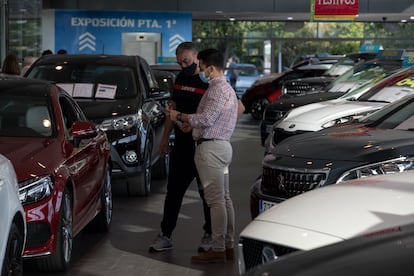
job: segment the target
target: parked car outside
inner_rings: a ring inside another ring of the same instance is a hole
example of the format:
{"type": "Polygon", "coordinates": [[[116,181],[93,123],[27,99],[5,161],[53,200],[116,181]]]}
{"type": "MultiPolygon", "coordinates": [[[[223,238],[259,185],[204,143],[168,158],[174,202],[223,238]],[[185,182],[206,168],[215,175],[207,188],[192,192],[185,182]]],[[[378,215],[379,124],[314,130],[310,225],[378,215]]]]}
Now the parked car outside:
{"type": "Polygon", "coordinates": [[[168,156],[160,155],[159,148],[166,116],[165,109],[171,92],[159,89],[152,71],[147,63],[142,57],[121,55],[48,55],[40,58],[31,66],[25,76],[28,78],[50,80],[67,90],[82,108],[88,118],[97,124],[106,132],[111,145],[112,172],[113,184],[119,190],[134,196],[141,195],[148,195],[151,189],[151,177],[166,178],[168,170],[168,156]]]}
{"type": "MultiPolygon", "coordinates": [[[[291,109],[309,104],[336,99],[341,97],[345,98],[350,97],[355,98],[354,90],[361,94],[389,73],[402,67],[403,65],[400,55],[398,55],[392,59],[377,59],[358,64],[331,82],[324,88],[318,91],[312,91],[312,93],[303,95],[295,93],[290,95],[284,94],[277,100],[266,107],[260,124],[261,140],[263,146],[265,141],[271,131],[274,123],[279,120],[291,109]]],[[[285,85],[291,81],[289,80],[283,83],[285,85]]],[[[405,66],[409,66],[408,62],[405,66]]],[[[306,78],[309,80],[314,78],[306,78]]]]}
{"type": "Polygon", "coordinates": [[[257,120],[261,119],[265,108],[268,104],[278,99],[282,94],[282,85],[284,81],[291,79],[295,79],[302,77],[318,76],[322,74],[332,66],[332,63],[320,63],[318,64],[310,64],[301,66],[275,75],[275,77],[266,82],[261,82],[248,88],[241,98],[241,100],[245,107],[245,113],[250,113],[253,118],[257,120]]]}
{"type": "Polygon", "coordinates": [[[298,135],[288,138],[277,144],[272,144],[262,162],[263,169],[262,174],[253,185],[251,191],[251,213],[254,218],[269,207],[299,194],[318,188],[348,180],[372,176],[378,174],[386,174],[412,170],[414,154],[414,119],[414,96],[412,95],[385,106],[376,112],[357,121],[346,123],[322,130],[298,135]]]}
{"type": "Polygon", "coordinates": [[[11,162],[5,156],[0,154],[0,215],[1,219],[0,230],[0,249],[1,275],[22,275],[23,267],[22,256],[25,244],[26,234],[26,223],[24,210],[19,198],[19,188],[14,168],[11,162]]]}
{"type": "MultiPolygon", "coordinates": [[[[234,69],[235,70],[236,70],[238,75],[235,90],[236,94],[238,98],[241,98],[247,89],[251,87],[252,85],[260,75],[259,72],[254,64],[246,63],[236,63],[234,69]]],[[[229,83],[230,69],[226,67],[224,73],[229,83]]]]}
{"type": "Polygon", "coordinates": [[[414,184],[412,180],[414,176],[414,170],[410,172],[376,176],[349,181],[315,190],[293,197],[277,205],[263,213],[247,225],[240,233],[238,255],[241,273],[263,263],[297,251],[306,251],[336,243],[342,242],[351,238],[364,235],[369,235],[389,229],[397,228],[414,223],[414,184]]]}
{"type": "Polygon", "coordinates": [[[47,271],[63,271],[70,265],[74,237],[88,225],[94,226],[97,231],[108,231],[112,220],[112,202],[110,146],[105,133],[97,128],[95,124],[87,120],[79,105],[62,89],[52,83],[21,78],[22,79],[0,81],[0,152],[13,163],[19,185],[19,198],[24,208],[27,225],[27,236],[24,254],[24,258],[33,258],[40,270],[47,271]]]}

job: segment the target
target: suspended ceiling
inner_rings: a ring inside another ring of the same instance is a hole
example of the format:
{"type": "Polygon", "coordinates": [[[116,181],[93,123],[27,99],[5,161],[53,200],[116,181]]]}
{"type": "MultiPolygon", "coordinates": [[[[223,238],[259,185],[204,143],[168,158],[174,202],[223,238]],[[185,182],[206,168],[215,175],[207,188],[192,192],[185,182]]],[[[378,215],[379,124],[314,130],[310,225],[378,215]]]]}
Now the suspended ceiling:
{"type": "MultiPolygon", "coordinates": [[[[193,20],[242,20],[265,21],[309,21],[310,0],[200,0],[161,0],[141,1],[119,0],[115,1],[111,0],[101,0],[97,1],[81,0],[67,0],[63,1],[47,0],[43,0],[43,9],[73,9],[96,10],[132,10],[165,11],[175,11],[192,12],[193,20]]],[[[414,5],[413,0],[359,0],[359,14],[355,21],[364,22],[399,22],[402,20],[409,22],[414,22],[414,5]]]]}

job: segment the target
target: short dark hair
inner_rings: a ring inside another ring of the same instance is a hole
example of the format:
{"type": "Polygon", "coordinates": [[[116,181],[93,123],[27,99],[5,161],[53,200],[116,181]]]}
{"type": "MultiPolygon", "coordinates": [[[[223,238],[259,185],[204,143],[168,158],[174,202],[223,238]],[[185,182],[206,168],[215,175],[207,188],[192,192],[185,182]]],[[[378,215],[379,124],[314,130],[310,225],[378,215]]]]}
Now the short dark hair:
{"type": "Polygon", "coordinates": [[[197,58],[203,62],[206,66],[208,66],[212,65],[222,70],[224,67],[224,58],[223,54],[216,49],[211,48],[200,51],[197,56],[197,58]]]}
{"type": "Polygon", "coordinates": [[[176,56],[180,55],[183,51],[187,50],[191,51],[195,53],[197,52],[197,47],[193,44],[195,43],[191,42],[187,41],[188,42],[183,42],[177,46],[176,51],[176,56]]]}

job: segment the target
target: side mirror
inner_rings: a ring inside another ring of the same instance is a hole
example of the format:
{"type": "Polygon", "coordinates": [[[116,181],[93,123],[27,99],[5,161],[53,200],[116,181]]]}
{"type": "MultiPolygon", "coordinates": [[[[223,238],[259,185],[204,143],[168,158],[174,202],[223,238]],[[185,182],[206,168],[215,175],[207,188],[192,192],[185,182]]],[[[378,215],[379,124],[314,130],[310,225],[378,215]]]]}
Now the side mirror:
{"type": "Polygon", "coordinates": [[[72,135],[74,139],[84,139],[91,138],[97,135],[97,129],[95,124],[91,122],[81,121],[77,121],[73,123],[72,128],[72,135]]]}
{"type": "Polygon", "coordinates": [[[171,97],[171,93],[162,89],[157,88],[153,88],[149,95],[149,100],[157,100],[157,101],[170,99],[171,97]]]}

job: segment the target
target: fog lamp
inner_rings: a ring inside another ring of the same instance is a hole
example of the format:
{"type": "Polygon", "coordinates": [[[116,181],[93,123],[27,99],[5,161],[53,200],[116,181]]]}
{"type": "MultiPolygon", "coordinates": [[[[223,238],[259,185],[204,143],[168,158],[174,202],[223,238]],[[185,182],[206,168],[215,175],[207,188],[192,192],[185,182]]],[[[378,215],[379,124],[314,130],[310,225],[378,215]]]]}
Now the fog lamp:
{"type": "Polygon", "coordinates": [[[137,152],[129,150],[131,151],[126,151],[124,155],[125,161],[129,163],[133,163],[137,162],[138,157],[137,152]]]}

